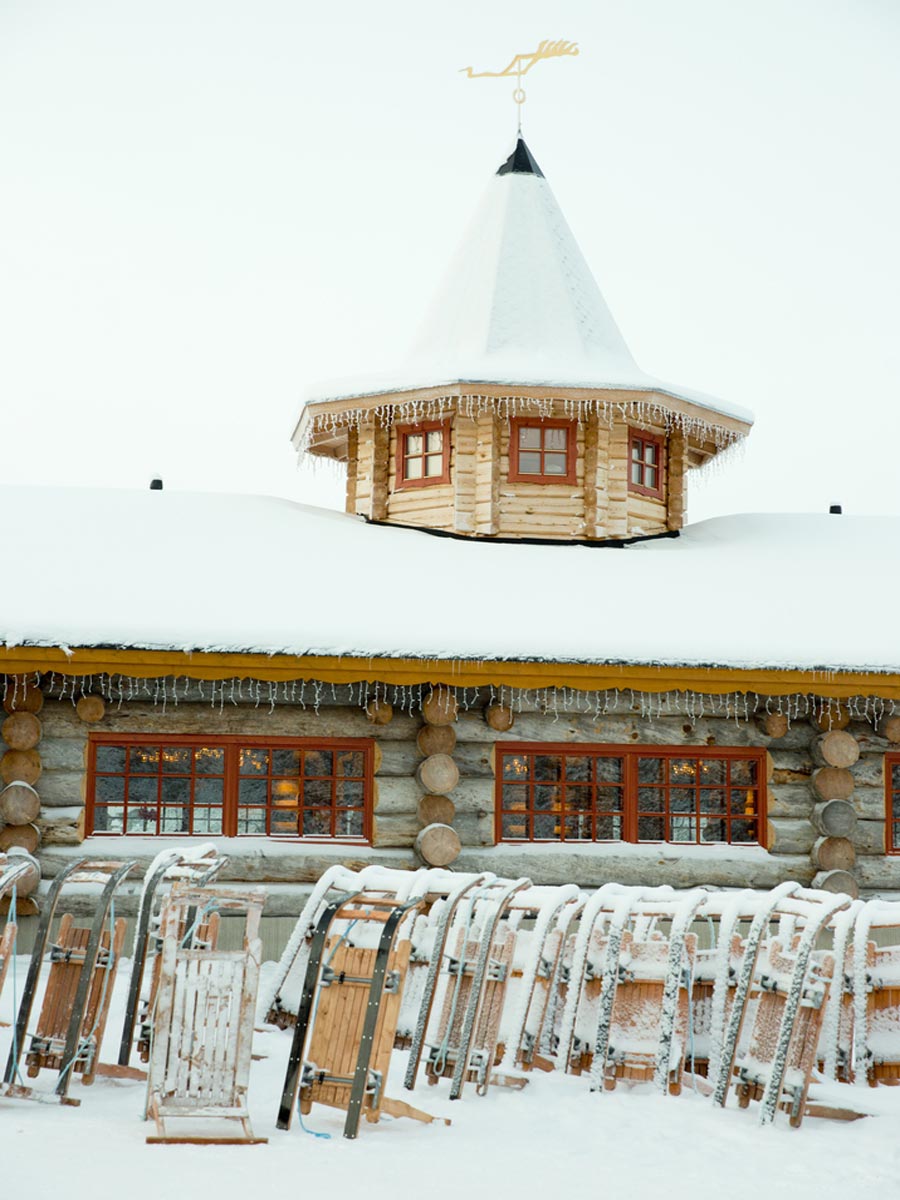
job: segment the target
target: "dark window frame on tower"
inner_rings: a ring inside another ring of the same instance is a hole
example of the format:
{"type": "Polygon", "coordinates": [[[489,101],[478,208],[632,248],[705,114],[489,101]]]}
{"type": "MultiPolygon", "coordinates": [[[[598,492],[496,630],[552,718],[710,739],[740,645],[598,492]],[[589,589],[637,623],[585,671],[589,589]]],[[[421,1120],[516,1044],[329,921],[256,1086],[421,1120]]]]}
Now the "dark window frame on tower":
{"type": "Polygon", "coordinates": [[[666,443],[664,437],[644,430],[630,428],[628,439],[628,458],[627,467],[629,492],[657,499],[664,499],[664,484],[666,465],[666,443]],[[651,471],[656,473],[656,486],[651,486],[646,483],[651,471]],[[634,479],[635,473],[639,476],[639,480],[634,479]],[[652,455],[647,454],[652,447],[652,455]]]}
{"type": "Polygon", "coordinates": [[[450,483],[451,423],[448,419],[428,421],[396,426],[396,470],[395,489],[403,489],[442,485],[450,483]],[[441,471],[439,475],[426,475],[427,458],[436,458],[441,453],[441,471]],[[441,446],[439,450],[428,451],[428,434],[441,433],[441,446]],[[420,460],[423,473],[421,477],[408,477],[409,462],[420,460]],[[409,438],[422,437],[422,451],[410,453],[409,438]]]}
{"type": "Polygon", "coordinates": [[[514,417],[510,419],[509,450],[509,481],[523,483],[575,485],[577,481],[576,469],[577,461],[577,422],[573,420],[514,417]],[[554,456],[566,455],[566,469],[564,474],[545,472],[547,454],[554,456]],[[548,444],[547,432],[561,430],[566,432],[566,444],[563,450],[548,444]],[[531,471],[522,469],[522,455],[540,456],[540,471],[531,471]],[[522,446],[521,431],[539,431],[538,444],[535,448],[522,446]]]}

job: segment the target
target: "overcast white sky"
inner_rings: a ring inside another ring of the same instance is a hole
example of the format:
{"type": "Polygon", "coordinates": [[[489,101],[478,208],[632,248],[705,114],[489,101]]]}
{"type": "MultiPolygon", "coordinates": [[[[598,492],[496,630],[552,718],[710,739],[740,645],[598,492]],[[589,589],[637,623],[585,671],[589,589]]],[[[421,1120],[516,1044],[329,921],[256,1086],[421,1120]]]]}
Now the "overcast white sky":
{"type": "Polygon", "coordinates": [[[639,363],[646,371],[754,409],[758,423],[740,460],[691,487],[691,519],[735,510],[822,510],[837,500],[850,512],[900,512],[895,448],[900,440],[900,151],[900,4],[885,0],[547,0],[347,1],[330,5],[284,0],[0,0],[0,387],[3,481],[144,487],[158,473],[170,488],[268,492],[340,507],[342,487],[335,477],[296,469],[289,440],[306,383],[390,367],[403,358],[424,308],[489,177],[509,151],[515,120],[508,81],[467,81],[460,67],[496,68],[545,37],[579,41],[580,58],[541,64],[529,78],[525,133],[639,363]]]}

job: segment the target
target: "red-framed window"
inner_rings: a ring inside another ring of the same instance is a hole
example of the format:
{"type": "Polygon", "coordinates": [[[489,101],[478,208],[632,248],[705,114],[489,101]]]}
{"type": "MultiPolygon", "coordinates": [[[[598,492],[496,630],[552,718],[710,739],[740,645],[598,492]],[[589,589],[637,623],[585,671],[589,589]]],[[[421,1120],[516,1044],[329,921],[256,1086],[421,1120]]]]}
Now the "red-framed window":
{"type": "Polygon", "coordinates": [[[497,743],[496,837],[499,842],[667,842],[681,844],[761,844],[765,827],[765,750],[758,749],[610,746],[528,743],[497,743]]]}
{"type": "Polygon", "coordinates": [[[646,432],[630,429],[629,440],[628,491],[656,498],[662,498],[664,473],[665,443],[663,438],[646,432]]]}
{"type": "Polygon", "coordinates": [[[577,426],[575,420],[543,420],[539,418],[512,418],[510,422],[509,467],[510,482],[557,483],[572,485],[576,483],[577,426]]]}
{"type": "Polygon", "coordinates": [[[262,738],[227,735],[211,737],[91,734],[88,742],[87,832],[104,836],[261,836],[348,841],[370,841],[373,767],[372,741],[364,739],[314,739],[262,738]]]}
{"type": "Polygon", "coordinates": [[[887,854],[900,854],[900,753],[887,753],[884,759],[884,767],[886,798],[886,843],[885,850],[887,854]]]}
{"type": "Polygon", "coordinates": [[[450,420],[440,421],[427,421],[412,425],[401,425],[396,427],[396,488],[402,488],[429,486],[450,483],[450,420]]]}

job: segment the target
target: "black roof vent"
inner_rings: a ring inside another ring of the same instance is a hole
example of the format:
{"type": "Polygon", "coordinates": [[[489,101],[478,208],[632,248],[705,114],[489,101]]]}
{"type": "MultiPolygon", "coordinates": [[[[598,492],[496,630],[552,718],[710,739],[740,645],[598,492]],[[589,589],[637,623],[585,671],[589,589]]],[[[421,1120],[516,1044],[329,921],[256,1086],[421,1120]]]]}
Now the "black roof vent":
{"type": "Polygon", "coordinates": [[[829,514],[842,515],[842,504],[831,504],[829,510],[829,514]]]}
{"type": "Polygon", "coordinates": [[[498,170],[496,175],[504,175],[509,173],[530,174],[543,178],[543,173],[526,144],[523,138],[519,135],[514,151],[498,170]]]}
{"type": "Polygon", "coordinates": [[[163,480],[160,478],[155,478],[150,481],[150,490],[163,490],[163,480]]]}

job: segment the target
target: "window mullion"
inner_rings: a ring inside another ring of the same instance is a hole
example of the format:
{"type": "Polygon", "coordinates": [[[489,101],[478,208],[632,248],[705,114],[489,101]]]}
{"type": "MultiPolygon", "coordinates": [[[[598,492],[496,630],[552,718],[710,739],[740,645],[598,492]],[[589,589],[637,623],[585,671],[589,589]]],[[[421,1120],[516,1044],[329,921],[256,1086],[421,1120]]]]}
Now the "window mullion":
{"type": "Polygon", "coordinates": [[[623,756],[624,798],[623,831],[624,841],[632,843],[636,843],[638,839],[637,804],[637,755],[626,752],[623,756]]]}
{"type": "Polygon", "coordinates": [[[223,834],[227,837],[237,837],[238,821],[237,815],[239,776],[238,768],[239,748],[238,743],[225,743],[224,750],[223,808],[223,834]]]}

